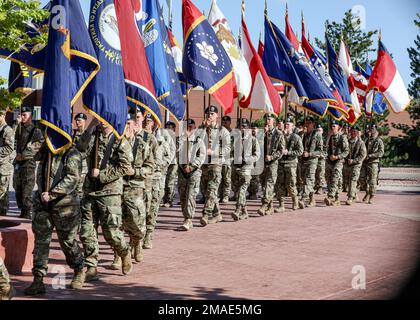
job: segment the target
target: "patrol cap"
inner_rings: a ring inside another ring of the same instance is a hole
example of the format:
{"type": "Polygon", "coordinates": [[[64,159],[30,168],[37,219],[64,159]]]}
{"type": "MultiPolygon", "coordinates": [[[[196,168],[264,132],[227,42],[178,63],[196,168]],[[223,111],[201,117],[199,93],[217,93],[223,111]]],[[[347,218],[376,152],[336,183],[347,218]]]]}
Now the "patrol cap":
{"type": "Polygon", "coordinates": [[[288,117],[286,120],[286,123],[294,123],[294,119],[292,117],[288,117]]]}
{"type": "Polygon", "coordinates": [[[223,116],[222,119],[223,122],[231,122],[231,117],[229,116],[223,116]]]}
{"type": "Polygon", "coordinates": [[[371,124],[370,129],[373,130],[373,129],[377,130],[377,128],[378,128],[376,124],[371,124]]]}
{"type": "Polygon", "coordinates": [[[304,125],[304,122],[303,121],[299,121],[297,124],[298,128],[299,127],[304,125]]]}
{"type": "Polygon", "coordinates": [[[309,117],[306,117],[305,122],[309,122],[314,123],[315,122],[315,118],[311,116],[307,116],[309,117]]]}
{"type": "Polygon", "coordinates": [[[135,121],[136,119],[136,115],[133,113],[128,113],[127,117],[127,121],[131,120],[135,121]]]}
{"type": "Polygon", "coordinates": [[[251,128],[254,129],[259,128],[258,124],[256,122],[252,122],[251,124],[251,128]]]}
{"type": "Polygon", "coordinates": [[[317,129],[323,128],[321,124],[322,123],[317,123],[316,126],[317,129]]]}
{"type": "Polygon", "coordinates": [[[332,126],[336,125],[340,126],[340,122],[337,120],[333,119],[330,124],[332,126]]]}
{"type": "Polygon", "coordinates": [[[244,118],[243,118],[238,121],[239,123],[239,125],[240,127],[249,128],[250,124],[248,119],[244,118]]]}
{"type": "Polygon", "coordinates": [[[32,113],[33,112],[33,108],[29,106],[22,106],[21,111],[21,113],[28,112],[32,113]]]}
{"type": "Polygon", "coordinates": [[[175,128],[176,126],[176,124],[174,122],[170,121],[168,121],[167,123],[166,121],[165,128],[170,128],[171,127],[175,128]]]}
{"type": "Polygon", "coordinates": [[[218,115],[218,108],[215,106],[212,105],[208,107],[205,110],[205,114],[213,113],[217,113],[218,115]]]}
{"type": "Polygon", "coordinates": [[[267,113],[264,115],[264,119],[266,119],[266,120],[270,118],[275,119],[276,119],[276,115],[273,113],[267,113]]]}
{"type": "Polygon", "coordinates": [[[357,125],[353,125],[355,126],[350,127],[350,130],[353,130],[360,131],[360,127],[357,125]]]}
{"type": "Polygon", "coordinates": [[[151,113],[147,113],[144,117],[146,121],[150,120],[151,121],[155,121],[151,113]]]}
{"type": "Polygon", "coordinates": [[[196,124],[194,120],[190,118],[190,119],[187,120],[187,124],[188,126],[193,125],[195,125],[196,124]]]}
{"type": "Polygon", "coordinates": [[[83,113],[78,113],[75,117],[74,119],[76,120],[80,119],[83,120],[87,120],[87,115],[83,113]]]}
{"type": "Polygon", "coordinates": [[[343,122],[342,127],[345,128],[350,128],[350,124],[346,122],[343,122]]]}

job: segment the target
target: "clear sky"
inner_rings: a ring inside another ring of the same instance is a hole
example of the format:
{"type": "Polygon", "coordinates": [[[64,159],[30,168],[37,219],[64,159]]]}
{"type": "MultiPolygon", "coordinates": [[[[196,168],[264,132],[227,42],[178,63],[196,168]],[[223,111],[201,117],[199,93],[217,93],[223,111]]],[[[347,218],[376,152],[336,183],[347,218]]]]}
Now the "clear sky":
{"type": "MultiPolygon", "coordinates": [[[[328,0],[288,0],[289,18],[296,33],[300,36],[300,25],[301,9],[304,13],[306,26],[312,37],[322,38],[324,33],[324,24],[325,20],[341,22],[346,10],[354,9],[359,12],[365,12],[365,23],[367,31],[381,28],[383,41],[392,55],[407,86],[411,79],[410,61],[408,57],[407,48],[413,46],[418,30],[414,24],[416,13],[420,13],[420,0],[338,0],[334,1],[328,0]]],[[[259,33],[263,31],[263,20],[264,0],[246,0],[246,21],[255,45],[257,45],[259,33]]],[[[235,35],[239,32],[241,14],[241,0],[218,0],[218,5],[228,20],[235,35]]],[[[285,0],[268,0],[269,18],[284,31],[284,22],[285,0]]],[[[173,28],[180,43],[182,43],[181,0],[173,0],[173,11],[174,17],[173,28]]],[[[194,4],[207,15],[211,4],[211,0],[193,0],[194,4]]],[[[7,77],[9,68],[8,62],[0,61],[0,75],[7,77]]],[[[90,0],[80,0],[86,17],[89,15],[90,0]]],[[[165,13],[167,11],[166,0],[159,0],[164,6],[165,13]]],[[[43,4],[48,1],[42,0],[43,4]]]]}

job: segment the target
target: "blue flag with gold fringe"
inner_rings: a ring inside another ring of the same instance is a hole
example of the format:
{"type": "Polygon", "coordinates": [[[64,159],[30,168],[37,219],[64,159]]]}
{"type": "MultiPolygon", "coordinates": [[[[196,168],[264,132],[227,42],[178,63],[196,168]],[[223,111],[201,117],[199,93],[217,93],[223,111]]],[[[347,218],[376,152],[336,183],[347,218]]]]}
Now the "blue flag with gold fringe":
{"type": "Polygon", "coordinates": [[[121,137],[125,130],[128,110],[124,75],[122,63],[121,48],[117,19],[113,0],[92,0],[91,3],[89,25],[88,30],[101,68],[96,76],[89,85],[84,93],[83,98],[84,105],[88,112],[101,122],[110,126],[117,138],[121,137]]]}
{"type": "Polygon", "coordinates": [[[97,73],[100,67],[96,55],[89,37],[79,1],[67,0],[53,0],[51,8],[51,15],[49,29],[48,43],[46,55],[41,116],[41,123],[46,126],[46,141],[52,153],[57,154],[69,148],[72,144],[72,129],[71,108],[89,83],[97,73]]]}
{"type": "Polygon", "coordinates": [[[171,49],[167,30],[164,21],[162,12],[156,0],[143,0],[143,16],[137,23],[142,30],[143,40],[156,93],[157,99],[163,108],[167,110],[179,121],[183,119],[185,111],[185,106],[178,76],[176,72],[175,64],[171,49]]]}

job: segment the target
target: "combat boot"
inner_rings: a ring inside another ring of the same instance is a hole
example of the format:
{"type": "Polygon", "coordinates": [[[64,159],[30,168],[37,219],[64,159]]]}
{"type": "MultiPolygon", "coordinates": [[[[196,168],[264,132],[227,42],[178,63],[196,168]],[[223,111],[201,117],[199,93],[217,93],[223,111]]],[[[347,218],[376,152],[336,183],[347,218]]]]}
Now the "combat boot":
{"type": "Polygon", "coordinates": [[[186,219],[185,218],[184,223],[181,228],[183,229],[181,230],[188,231],[192,228],[193,228],[193,224],[191,219],[186,219]]]}
{"type": "MultiPolygon", "coordinates": [[[[114,259],[110,267],[113,270],[119,270],[121,267],[121,259],[115,251],[114,252],[114,259]]],[[[134,255],[134,252],[133,253],[134,255]]]]}
{"type": "Polygon", "coordinates": [[[328,206],[332,206],[333,204],[333,200],[327,197],[324,199],[324,203],[328,206]]]}
{"type": "Polygon", "coordinates": [[[135,261],[139,263],[143,261],[144,257],[143,250],[143,245],[141,241],[137,241],[139,242],[133,244],[133,257],[135,261]]]}
{"type": "Polygon", "coordinates": [[[293,201],[292,210],[295,211],[297,210],[299,206],[298,201],[299,203],[298,198],[299,197],[293,197],[293,201]]]}
{"type": "Polygon", "coordinates": [[[227,196],[223,197],[223,198],[221,202],[225,204],[227,204],[229,202],[229,198],[230,197],[227,196]]]}
{"type": "Polygon", "coordinates": [[[268,208],[266,212],[266,215],[273,215],[274,213],[273,202],[271,202],[268,206],[268,208]]]}
{"type": "Polygon", "coordinates": [[[99,278],[97,273],[97,269],[98,268],[89,266],[85,274],[85,282],[95,281],[99,280],[99,278]]]}
{"type": "Polygon", "coordinates": [[[240,220],[245,220],[249,218],[249,216],[247,210],[245,206],[243,206],[242,209],[241,215],[239,217],[240,220]]]}
{"type": "Polygon", "coordinates": [[[362,200],[362,202],[366,203],[367,202],[369,198],[369,194],[367,192],[366,194],[362,200]]]}
{"type": "Polygon", "coordinates": [[[86,274],[83,268],[79,269],[81,270],[74,270],[74,276],[71,282],[70,287],[73,289],[78,290],[82,288],[84,284],[86,278],[86,274]]]}
{"type": "Polygon", "coordinates": [[[33,295],[43,294],[47,291],[43,282],[43,276],[37,275],[35,275],[32,284],[24,290],[24,294],[26,295],[35,296],[33,295]]]}
{"type": "Polygon", "coordinates": [[[280,200],[279,202],[280,204],[279,208],[275,209],[275,213],[284,213],[285,211],[285,204],[284,200],[280,200]]]}
{"type": "Polygon", "coordinates": [[[9,284],[0,284],[0,301],[3,300],[10,300],[14,297],[15,293],[15,289],[9,284]]]}
{"type": "Polygon", "coordinates": [[[309,202],[307,206],[307,207],[312,208],[310,207],[314,207],[316,206],[316,202],[314,198],[314,194],[312,192],[309,196],[309,202]]]}
{"type": "Polygon", "coordinates": [[[299,200],[298,203],[299,209],[305,209],[305,203],[303,199],[299,200]]]}
{"type": "Polygon", "coordinates": [[[333,205],[336,206],[341,206],[341,203],[339,199],[335,199],[333,202],[333,205]]]}
{"type": "Polygon", "coordinates": [[[368,204],[374,204],[374,200],[372,199],[374,199],[374,195],[370,195],[368,200],[368,204]]]}
{"type": "Polygon", "coordinates": [[[131,253],[129,249],[126,254],[127,255],[121,256],[122,262],[122,273],[125,275],[127,275],[132,272],[133,266],[132,264],[131,253]]]}
{"type": "Polygon", "coordinates": [[[205,215],[201,218],[200,222],[203,227],[207,226],[209,223],[209,219],[207,215],[205,215]]]}
{"type": "Polygon", "coordinates": [[[151,232],[147,232],[143,243],[143,249],[152,249],[152,234],[151,232]]]}
{"type": "Polygon", "coordinates": [[[259,210],[256,212],[261,216],[265,216],[267,214],[268,206],[267,204],[263,204],[259,210]]]}
{"type": "Polygon", "coordinates": [[[353,200],[351,199],[347,199],[346,204],[346,205],[351,206],[353,204],[353,200]]]}
{"type": "Polygon", "coordinates": [[[219,213],[218,215],[213,217],[209,220],[209,224],[215,224],[223,221],[223,217],[222,214],[219,213]]]}
{"type": "Polygon", "coordinates": [[[240,219],[241,212],[241,208],[239,207],[236,208],[236,209],[231,215],[234,221],[239,221],[240,219]]]}
{"type": "Polygon", "coordinates": [[[168,208],[172,207],[170,206],[172,205],[168,202],[167,202],[163,204],[163,207],[168,208]]]}

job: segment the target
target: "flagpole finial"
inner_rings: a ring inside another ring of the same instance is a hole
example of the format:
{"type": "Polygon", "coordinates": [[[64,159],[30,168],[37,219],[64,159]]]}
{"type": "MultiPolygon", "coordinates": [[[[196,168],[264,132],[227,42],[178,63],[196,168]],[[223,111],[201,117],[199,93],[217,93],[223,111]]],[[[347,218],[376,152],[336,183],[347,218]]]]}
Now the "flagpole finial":
{"type": "Polygon", "coordinates": [[[301,11],[301,19],[303,23],[304,21],[304,13],[302,9],[301,11]]]}
{"type": "Polygon", "coordinates": [[[286,0],[286,10],[285,15],[288,16],[288,4],[286,0]]]}
{"type": "Polygon", "coordinates": [[[242,16],[246,15],[245,14],[245,0],[242,0],[241,11],[242,9],[242,16]]]}
{"type": "Polygon", "coordinates": [[[264,13],[266,16],[268,13],[268,9],[267,0],[265,0],[264,13]]]}

